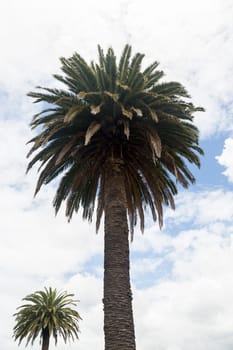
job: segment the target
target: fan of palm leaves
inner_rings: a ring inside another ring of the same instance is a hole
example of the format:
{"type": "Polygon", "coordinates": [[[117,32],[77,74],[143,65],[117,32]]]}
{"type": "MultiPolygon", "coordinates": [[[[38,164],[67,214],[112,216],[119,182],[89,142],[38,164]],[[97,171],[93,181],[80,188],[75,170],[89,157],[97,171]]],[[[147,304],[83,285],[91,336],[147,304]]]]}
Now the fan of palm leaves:
{"type": "Polygon", "coordinates": [[[23,298],[23,300],[29,303],[23,305],[18,308],[18,312],[14,314],[16,323],[14,327],[14,339],[19,341],[19,345],[25,338],[27,341],[27,346],[30,342],[32,345],[38,336],[42,342],[45,333],[54,338],[56,345],[58,336],[61,336],[65,342],[69,339],[73,340],[78,337],[79,327],[78,323],[81,318],[78,312],[74,308],[76,305],[77,301],[71,298],[75,295],[64,292],[59,292],[55,289],[47,288],[43,291],[38,291],[23,298]]]}
{"type": "Polygon", "coordinates": [[[177,192],[177,183],[185,187],[196,181],[187,166],[187,162],[200,166],[199,155],[204,153],[198,144],[198,131],[193,122],[193,113],[204,109],[194,106],[189,100],[189,96],[185,88],[178,82],[161,82],[160,80],[164,75],[163,71],[158,70],[158,62],[154,62],[145,69],[140,66],[145,55],[138,53],[131,57],[131,47],[127,44],[118,63],[113,50],[108,48],[106,55],[98,45],[99,61],[88,64],[77,52],[71,58],[61,58],[63,75],[54,75],[54,78],[65,85],[66,89],[38,88],[42,91],[28,93],[37,102],[44,102],[44,110],[33,117],[32,128],[39,128],[40,132],[30,141],[33,145],[28,156],[36,152],[29,164],[28,171],[35,163],[40,162],[40,175],[36,189],[36,194],[42,185],[49,183],[59,175],[63,174],[54,199],[54,206],[57,213],[63,201],[66,201],[66,215],[70,219],[74,211],[78,211],[81,205],[84,219],[92,220],[95,207],[97,214],[96,225],[98,230],[101,217],[104,211],[104,202],[105,180],[110,166],[115,162],[124,174],[128,216],[132,234],[139,216],[142,232],[144,228],[144,210],[149,207],[154,220],[158,220],[161,227],[163,222],[163,205],[168,205],[174,208],[174,196],[177,192]]]}

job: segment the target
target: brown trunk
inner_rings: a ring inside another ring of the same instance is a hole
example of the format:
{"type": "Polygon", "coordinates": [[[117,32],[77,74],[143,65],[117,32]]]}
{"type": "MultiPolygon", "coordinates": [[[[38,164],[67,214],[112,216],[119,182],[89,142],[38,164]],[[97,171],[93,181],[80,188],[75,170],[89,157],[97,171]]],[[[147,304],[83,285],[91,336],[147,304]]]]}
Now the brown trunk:
{"type": "Polygon", "coordinates": [[[42,337],[42,350],[48,350],[49,348],[49,341],[50,337],[48,328],[44,328],[42,332],[43,332],[42,337]]]}
{"type": "Polygon", "coordinates": [[[105,350],[136,350],[132,307],[132,296],[130,284],[129,265],[129,245],[128,224],[127,219],[124,180],[123,174],[120,170],[120,165],[115,162],[110,168],[105,180],[105,250],[104,254],[105,258],[104,263],[104,322],[105,344],[105,350]]]}

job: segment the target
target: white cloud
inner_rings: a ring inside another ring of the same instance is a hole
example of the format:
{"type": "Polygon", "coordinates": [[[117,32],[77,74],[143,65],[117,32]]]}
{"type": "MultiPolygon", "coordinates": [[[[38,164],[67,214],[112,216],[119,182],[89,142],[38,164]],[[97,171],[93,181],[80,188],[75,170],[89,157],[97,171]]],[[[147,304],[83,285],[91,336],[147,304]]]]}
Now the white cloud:
{"type": "Polygon", "coordinates": [[[160,267],[158,263],[161,257],[164,262],[169,262],[171,271],[169,275],[165,273],[157,279],[151,281],[151,287],[135,290],[134,305],[138,347],[152,349],[156,346],[160,350],[179,349],[217,350],[219,349],[230,350],[233,341],[232,332],[232,302],[233,283],[232,276],[233,252],[232,199],[232,192],[225,192],[218,190],[214,190],[207,192],[184,194],[178,200],[176,213],[171,221],[167,220],[167,225],[161,233],[154,227],[147,229],[143,237],[136,237],[132,249],[141,254],[145,251],[150,251],[150,258],[145,262],[142,254],[136,257],[132,270],[135,281],[141,276],[144,267],[144,275],[160,267]],[[188,222],[189,229],[181,231],[179,226],[184,217],[188,222]],[[135,277],[135,269],[139,266],[139,274],[135,277]]]}
{"type": "Polygon", "coordinates": [[[165,221],[171,219],[174,224],[188,223],[192,222],[197,225],[207,225],[212,223],[225,221],[226,222],[231,222],[233,218],[233,192],[229,191],[230,192],[225,191],[222,189],[209,189],[211,190],[200,191],[199,193],[193,192],[180,192],[176,199],[177,206],[177,210],[167,210],[165,216],[165,221]]]}
{"type": "Polygon", "coordinates": [[[92,255],[102,252],[102,235],[95,236],[94,227],[83,222],[80,216],[74,218],[69,225],[63,215],[59,215],[56,219],[50,204],[52,197],[47,196],[46,199],[34,201],[38,204],[32,206],[29,197],[24,197],[28,192],[24,191],[18,192],[12,189],[6,192],[3,190],[2,195],[7,199],[0,204],[2,216],[1,225],[1,232],[4,232],[2,239],[1,249],[3,250],[0,259],[0,265],[4,265],[7,260],[7,269],[16,271],[15,273],[24,273],[36,276],[42,276],[61,275],[67,272],[77,271],[85,262],[92,255]]]}
{"type": "Polygon", "coordinates": [[[156,348],[161,350],[176,349],[183,350],[187,348],[191,349],[206,350],[229,349],[232,344],[232,305],[231,301],[233,288],[232,273],[233,258],[232,257],[233,243],[232,227],[215,227],[199,230],[187,231],[179,234],[175,237],[170,237],[170,245],[173,249],[170,258],[173,262],[172,278],[161,279],[149,288],[135,291],[135,297],[134,301],[138,346],[150,349],[156,348]]]}
{"type": "Polygon", "coordinates": [[[225,141],[224,147],[220,156],[217,156],[216,158],[220,165],[224,166],[226,169],[223,173],[228,179],[231,182],[233,182],[233,139],[231,138],[227,138],[225,141]]]}

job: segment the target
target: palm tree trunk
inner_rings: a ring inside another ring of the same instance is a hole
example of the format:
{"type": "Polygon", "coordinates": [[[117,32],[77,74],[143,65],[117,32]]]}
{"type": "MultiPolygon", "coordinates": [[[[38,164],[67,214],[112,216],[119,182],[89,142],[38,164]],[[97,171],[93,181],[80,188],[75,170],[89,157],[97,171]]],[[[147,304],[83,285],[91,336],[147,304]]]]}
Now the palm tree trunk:
{"type": "Polygon", "coordinates": [[[44,328],[42,332],[43,332],[42,339],[42,349],[40,350],[48,350],[49,348],[49,343],[50,337],[48,328],[44,328]]]}
{"type": "Polygon", "coordinates": [[[105,230],[104,275],[104,322],[105,344],[105,350],[136,350],[132,305],[132,296],[130,284],[129,265],[129,239],[126,206],[126,199],[124,185],[124,177],[118,164],[114,162],[105,179],[105,230]]]}

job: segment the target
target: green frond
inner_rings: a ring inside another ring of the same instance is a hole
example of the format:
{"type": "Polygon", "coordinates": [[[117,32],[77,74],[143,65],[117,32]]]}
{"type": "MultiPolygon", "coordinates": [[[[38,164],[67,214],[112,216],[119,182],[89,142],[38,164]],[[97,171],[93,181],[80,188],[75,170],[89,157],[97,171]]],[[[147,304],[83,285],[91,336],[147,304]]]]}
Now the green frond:
{"type": "Polygon", "coordinates": [[[180,96],[184,97],[189,98],[190,96],[187,91],[180,83],[176,82],[170,82],[168,83],[162,83],[152,88],[153,92],[155,92],[159,94],[163,94],[167,96],[180,96]]]}
{"type": "Polygon", "coordinates": [[[143,75],[147,78],[149,78],[151,75],[155,70],[158,66],[159,64],[160,63],[156,61],[154,62],[150,65],[143,71],[143,75]]]}
{"type": "Polygon", "coordinates": [[[86,87],[86,91],[95,91],[97,88],[97,83],[95,73],[94,71],[81,56],[77,53],[76,53],[72,56],[71,60],[72,64],[76,69],[78,73],[81,80],[82,80],[86,87]]]}
{"type": "Polygon", "coordinates": [[[152,92],[157,93],[156,88],[158,81],[164,76],[164,72],[162,71],[157,70],[152,74],[147,76],[146,74],[145,79],[145,84],[144,88],[147,89],[149,89],[149,91],[154,91],[152,92]],[[155,92],[154,90],[155,88],[155,92]]]}
{"type": "Polygon", "coordinates": [[[132,91],[136,92],[137,91],[141,91],[144,87],[144,80],[145,82],[143,74],[139,72],[139,73],[132,78],[130,82],[128,82],[129,85],[132,90],[132,91]]]}
{"type": "Polygon", "coordinates": [[[105,60],[104,52],[100,45],[97,45],[99,57],[99,60],[100,68],[104,70],[105,68],[106,63],[105,60]]]}
{"type": "Polygon", "coordinates": [[[129,70],[129,72],[127,82],[128,85],[131,86],[132,82],[135,78],[135,76],[136,76],[140,73],[141,63],[145,55],[143,54],[137,53],[132,59],[131,63],[128,70],[129,70]]]}
{"type": "Polygon", "coordinates": [[[116,55],[115,57],[114,52],[111,47],[106,54],[105,63],[105,71],[109,78],[109,86],[108,88],[110,92],[115,92],[116,88],[117,70],[116,59],[116,55]]]}
{"type": "Polygon", "coordinates": [[[128,77],[128,71],[130,62],[131,52],[131,46],[127,45],[126,45],[124,49],[121,57],[120,60],[118,68],[118,80],[123,84],[127,81],[128,77]]]}
{"type": "Polygon", "coordinates": [[[108,90],[109,83],[109,77],[107,76],[105,71],[104,68],[103,68],[96,64],[96,75],[98,90],[100,90],[102,92],[106,90],[108,90]]]}
{"type": "Polygon", "coordinates": [[[74,87],[74,92],[77,93],[82,90],[89,91],[89,88],[91,84],[87,83],[87,81],[83,75],[77,61],[77,58],[74,53],[74,56],[68,59],[64,58],[61,58],[60,60],[62,64],[61,70],[65,73],[66,77],[66,79],[69,83],[70,85],[74,87]]]}

